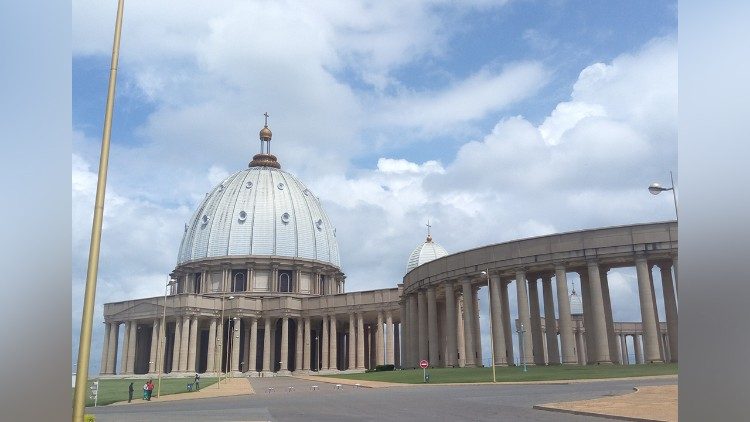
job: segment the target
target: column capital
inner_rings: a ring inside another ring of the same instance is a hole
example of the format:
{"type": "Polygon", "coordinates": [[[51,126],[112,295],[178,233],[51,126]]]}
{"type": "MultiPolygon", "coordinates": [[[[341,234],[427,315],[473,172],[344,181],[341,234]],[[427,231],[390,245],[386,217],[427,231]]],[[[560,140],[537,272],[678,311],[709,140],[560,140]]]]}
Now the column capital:
{"type": "Polygon", "coordinates": [[[599,260],[596,258],[587,258],[586,261],[587,267],[595,266],[599,266],[599,260]]]}

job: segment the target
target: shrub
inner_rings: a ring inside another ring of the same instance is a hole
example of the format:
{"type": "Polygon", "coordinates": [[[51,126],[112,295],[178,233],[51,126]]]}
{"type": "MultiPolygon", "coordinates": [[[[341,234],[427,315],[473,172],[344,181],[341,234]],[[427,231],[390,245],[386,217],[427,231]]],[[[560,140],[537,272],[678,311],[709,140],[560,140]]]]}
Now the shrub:
{"type": "Polygon", "coordinates": [[[84,417],[84,422],[95,422],[95,417],[96,416],[92,415],[85,414],[84,417]]]}
{"type": "Polygon", "coordinates": [[[394,371],[395,369],[395,365],[391,364],[386,364],[388,365],[376,365],[374,369],[374,371],[394,371]]]}

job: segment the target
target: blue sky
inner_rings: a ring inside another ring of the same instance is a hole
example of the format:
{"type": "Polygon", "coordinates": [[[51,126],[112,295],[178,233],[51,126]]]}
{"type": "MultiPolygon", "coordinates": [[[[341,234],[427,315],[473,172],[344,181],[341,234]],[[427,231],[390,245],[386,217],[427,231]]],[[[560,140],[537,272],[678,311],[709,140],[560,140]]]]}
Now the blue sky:
{"type": "MultiPolygon", "coordinates": [[[[654,180],[664,182],[677,163],[676,2],[464,1],[424,1],[404,2],[319,2],[313,7],[303,2],[179,2],[131,2],[126,5],[118,80],[97,305],[99,319],[102,303],[156,295],[175,262],[183,225],[204,193],[226,176],[245,167],[258,148],[257,134],[267,110],[274,135],[272,146],[284,169],[298,175],[320,198],[338,229],[342,263],[349,291],[393,286],[401,279],[409,252],[423,239],[426,219],[431,218],[434,238],[450,252],[523,237],[584,228],[672,219],[671,198],[649,196],[644,187],[654,180]]],[[[73,1],[73,321],[79,320],[112,39],[115,2],[73,1]]],[[[633,273],[624,270],[612,275],[615,318],[639,320],[633,273]]],[[[94,354],[101,341],[101,326],[94,335],[94,354]]]]}

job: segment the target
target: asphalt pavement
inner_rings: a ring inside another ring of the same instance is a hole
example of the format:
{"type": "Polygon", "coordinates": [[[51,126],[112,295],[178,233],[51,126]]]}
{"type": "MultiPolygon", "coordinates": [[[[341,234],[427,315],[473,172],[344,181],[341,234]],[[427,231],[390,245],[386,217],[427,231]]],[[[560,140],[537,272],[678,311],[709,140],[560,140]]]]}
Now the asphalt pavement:
{"type": "Polygon", "coordinates": [[[150,402],[125,406],[112,406],[87,409],[87,413],[95,413],[97,422],[122,421],[211,422],[290,421],[497,421],[602,421],[601,418],[551,412],[533,409],[536,404],[587,399],[632,393],[634,386],[675,384],[675,379],[612,380],[580,383],[566,383],[518,385],[488,384],[450,386],[446,385],[411,386],[380,388],[357,388],[346,384],[338,388],[333,384],[304,380],[288,377],[250,379],[256,394],[239,396],[210,398],[157,403],[150,402]]]}

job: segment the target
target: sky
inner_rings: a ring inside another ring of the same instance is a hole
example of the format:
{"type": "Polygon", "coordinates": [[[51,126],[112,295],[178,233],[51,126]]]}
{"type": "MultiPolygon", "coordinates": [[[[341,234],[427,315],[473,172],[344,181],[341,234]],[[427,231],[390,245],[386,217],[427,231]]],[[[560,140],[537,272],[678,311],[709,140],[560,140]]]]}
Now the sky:
{"type": "MultiPolygon", "coordinates": [[[[402,280],[410,252],[424,240],[428,218],[433,238],[450,252],[533,236],[598,227],[671,220],[675,213],[671,195],[651,196],[645,188],[654,181],[669,186],[669,172],[673,171],[678,193],[677,150],[677,4],[672,1],[589,2],[516,0],[295,2],[287,1],[129,2],[125,6],[105,206],[90,371],[98,374],[103,332],[102,303],[162,295],[165,282],[175,266],[183,228],[205,193],[227,176],[244,168],[259,148],[258,134],[266,111],[274,134],[271,149],[285,170],[300,178],[321,200],[336,230],[347,291],[393,287],[402,280]]],[[[76,359],[116,8],[116,2],[73,1],[72,272],[72,345],[76,359]]],[[[614,319],[622,321],[640,321],[635,271],[617,268],[609,273],[614,319]]],[[[480,295],[484,356],[489,357],[487,300],[485,288],[480,295]]],[[[654,271],[656,294],[661,297],[660,277],[654,271]]],[[[514,289],[510,289],[512,315],[516,315],[514,289]]],[[[577,286],[575,274],[568,274],[572,286],[577,286]]]]}

